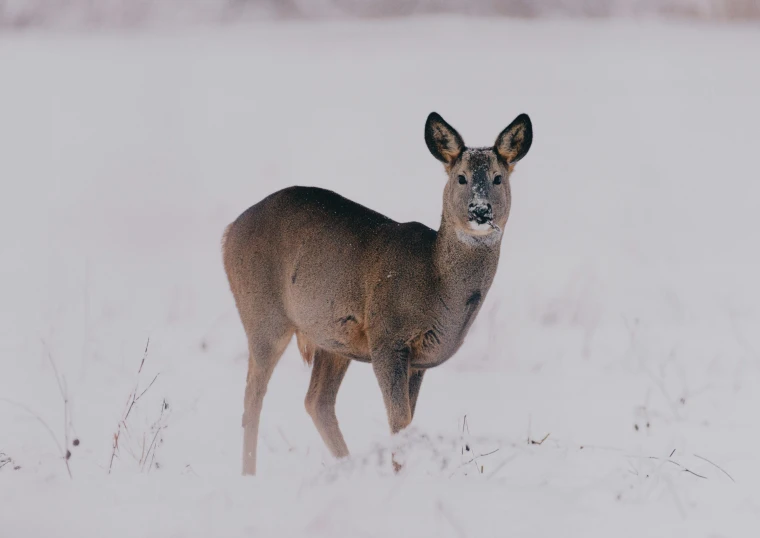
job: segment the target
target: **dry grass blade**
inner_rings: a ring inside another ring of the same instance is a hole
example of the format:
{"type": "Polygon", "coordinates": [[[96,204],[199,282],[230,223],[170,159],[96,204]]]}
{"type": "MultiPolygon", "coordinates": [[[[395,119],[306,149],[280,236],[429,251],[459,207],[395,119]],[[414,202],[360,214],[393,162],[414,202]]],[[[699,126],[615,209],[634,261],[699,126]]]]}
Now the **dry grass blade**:
{"type": "Polygon", "coordinates": [[[23,410],[37,420],[45,429],[49,434],[51,438],[54,442],[65,465],[69,476],[72,480],[73,478],[68,461],[66,457],[66,453],[61,446],[52,429],[40,416],[24,404],[5,398],[0,398],[0,400],[23,410]]]}
{"type": "Polygon", "coordinates": [[[45,348],[46,352],[46,356],[50,364],[54,371],[55,376],[61,396],[66,403],[67,398],[62,381],[54,361],[51,353],[45,341],[43,339],[42,343],[45,348]]]}
{"type": "Polygon", "coordinates": [[[695,457],[708,463],[715,467],[728,477],[731,481],[735,483],[736,482],[734,478],[726,471],[724,469],[708,459],[698,455],[694,454],[695,457]]]}
{"type": "Polygon", "coordinates": [[[488,475],[487,479],[489,480],[495,476],[507,465],[513,461],[518,457],[518,454],[514,454],[509,457],[505,459],[488,475]]]}
{"type": "Polygon", "coordinates": [[[141,373],[142,369],[147,357],[149,347],[150,339],[149,337],[146,342],[146,346],[145,347],[144,352],[141,363],[138,369],[138,375],[141,373]]]}
{"type": "Polygon", "coordinates": [[[683,465],[669,458],[662,458],[654,456],[650,456],[647,458],[673,464],[681,468],[683,472],[686,472],[703,479],[707,479],[707,477],[692,471],[683,465]]]}
{"type": "Polygon", "coordinates": [[[68,394],[66,388],[65,378],[60,375],[50,350],[45,341],[41,340],[42,344],[45,349],[46,356],[53,370],[55,377],[64,406],[64,442],[66,449],[64,456],[64,460],[66,464],[67,471],[70,477],[73,478],[68,461],[71,455],[69,440],[70,419],[68,394]]]}

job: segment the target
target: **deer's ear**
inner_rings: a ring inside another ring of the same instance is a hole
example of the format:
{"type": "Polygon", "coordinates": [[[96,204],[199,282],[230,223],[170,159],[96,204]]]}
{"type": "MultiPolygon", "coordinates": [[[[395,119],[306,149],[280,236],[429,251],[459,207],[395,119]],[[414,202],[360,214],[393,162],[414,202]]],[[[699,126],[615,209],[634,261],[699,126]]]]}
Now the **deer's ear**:
{"type": "Polygon", "coordinates": [[[516,163],[527,154],[531,146],[533,137],[531,120],[527,114],[520,114],[510,125],[501,132],[497,138],[494,148],[498,154],[510,164],[516,163]]]}
{"type": "Polygon", "coordinates": [[[428,147],[433,156],[444,163],[448,165],[452,163],[461,155],[465,148],[464,141],[457,131],[446,122],[439,114],[432,112],[427,119],[425,127],[425,139],[428,147]]]}

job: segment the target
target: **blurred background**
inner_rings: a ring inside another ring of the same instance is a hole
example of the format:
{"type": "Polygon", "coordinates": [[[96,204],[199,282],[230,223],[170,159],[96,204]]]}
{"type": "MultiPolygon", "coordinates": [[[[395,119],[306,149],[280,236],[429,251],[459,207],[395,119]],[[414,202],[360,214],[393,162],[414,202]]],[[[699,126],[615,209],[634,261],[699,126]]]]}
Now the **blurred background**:
{"type": "Polygon", "coordinates": [[[760,18],[760,3],[756,0],[1,0],[0,5],[0,27],[53,26],[113,27],[145,25],[162,21],[195,20],[239,21],[246,19],[276,18],[281,19],[330,19],[347,17],[380,18],[440,13],[486,16],[531,18],[544,17],[664,17],[674,19],[689,19],[723,21],[740,21],[760,18]]]}

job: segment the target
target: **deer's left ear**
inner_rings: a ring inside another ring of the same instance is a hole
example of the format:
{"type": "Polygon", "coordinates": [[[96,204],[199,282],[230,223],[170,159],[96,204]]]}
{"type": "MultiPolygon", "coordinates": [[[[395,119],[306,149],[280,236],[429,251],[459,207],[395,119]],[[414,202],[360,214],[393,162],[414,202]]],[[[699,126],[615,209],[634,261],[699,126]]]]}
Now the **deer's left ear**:
{"type": "Polygon", "coordinates": [[[533,136],[531,120],[527,114],[520,114],[511,124],[500,133],[496,140],[494,148],[498,154],[510,164],[516,163],[526,155],[531,147],[533,136]]]}

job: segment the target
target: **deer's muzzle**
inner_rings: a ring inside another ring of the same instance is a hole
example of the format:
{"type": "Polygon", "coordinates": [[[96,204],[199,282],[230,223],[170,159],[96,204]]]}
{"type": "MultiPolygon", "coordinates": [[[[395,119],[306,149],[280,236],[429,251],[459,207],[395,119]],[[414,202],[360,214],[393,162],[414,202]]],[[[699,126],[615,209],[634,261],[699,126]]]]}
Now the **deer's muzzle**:
{"type": "Polygon", "coordinates": [[[493,210],[491,204],[483,202],[473,202],[469,204],[468,213],[469,220],[478,224],[485,224],[491,222],[493,219],[493,210]]]}

